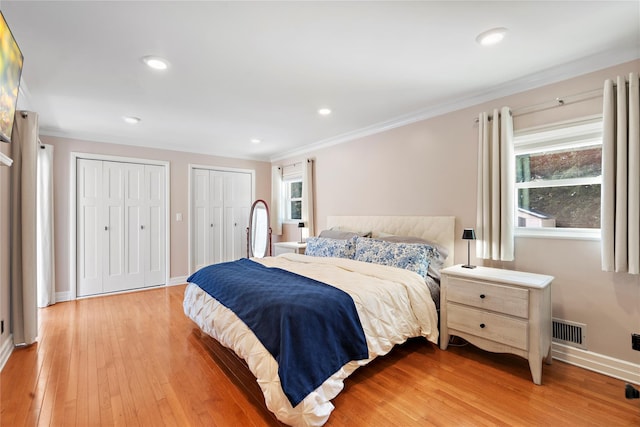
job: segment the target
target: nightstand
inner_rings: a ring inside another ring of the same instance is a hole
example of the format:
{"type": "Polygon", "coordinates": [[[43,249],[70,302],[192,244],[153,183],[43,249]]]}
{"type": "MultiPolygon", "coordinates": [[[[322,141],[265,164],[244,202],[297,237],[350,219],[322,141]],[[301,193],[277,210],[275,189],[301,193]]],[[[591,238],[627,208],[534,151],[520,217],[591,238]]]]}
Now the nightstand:
{"type": "Polygon", "coordinates": [[[276,256],[285,253],[293,253],[304,254],[306,247],[306,243],[292,242],[279,242],[273,244],[274,248],[274,256],[276,256]]]}
{"type": "Polygon", "coordinates": [[[441,270],[440,348],[446,351],[451,335],[458,336],[486,351],[515,354],[528,359],[533,381],[537,385],[541,384],[543,358],[547,364],[551,364],[551,333],[552,329],[551,302],[551,288],[552,276],[478,266],[472,269],[458,265],[441,270]]]}

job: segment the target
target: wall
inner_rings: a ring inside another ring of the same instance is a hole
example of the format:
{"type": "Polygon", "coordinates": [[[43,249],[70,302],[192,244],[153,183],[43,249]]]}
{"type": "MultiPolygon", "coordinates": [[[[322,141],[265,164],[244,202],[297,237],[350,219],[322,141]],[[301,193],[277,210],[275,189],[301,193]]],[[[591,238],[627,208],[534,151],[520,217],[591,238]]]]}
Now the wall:
{"type": "MultiPolygon", "coordinates": [[[[563,97],[601,88],[605,79],[640,70],[639,60],[460,110],[339,145],[315,150],[305,156],[315,158],[316,212],[317,230],[323,230],[327,215],[454,215],[456,219],[456,235],[462,235],[462,228],[475,226],[477,157],[477,126],[474,121],[479,112],[507,105],[514,110],[563,97]]],[[[515,246],[516,262],[494,265],[500,267],[549,274],[555,277],[552,287],[553,316],[587,324],[589,351],[636,364],[640,364],[640,352],[631,350],[630,333],[640,331],[640,277],[625,274],[605,273],[600,270],[600,241],[531,238],[517,237],[515,246]]],[[[601,113],[602,97],[596,99],[514,117],[515,130],[536,125],[601,113]]],[[[456,263],[466,262],[466,244],[460,239],[455,246],[456,263]]],[[[297,240],[297,234],[287,227],[284,240],[297,240]]],[[[299,158],[291,158],[276,162],[283,165],[295,162],[299,158]]],[[[471,260],[482,266],[482,260],[471,260]]]]}
{"type": "Polygon", "coordinates": [[[69,212],[70,198],[70,176],[72,152],[97,154],[165,161],[170,162],[170,278],[183,278],[189,274],[188,253],[188,165],[193,164],[232,168],[255,170],[256,187],[255,197],[270,200],[270,163],[248,160],[234,159],[183,152],[92,142],[41,135],[42,143],[54,145],[54,223],[56,262],[56,289],[58,293],[69,292],[73,285],[69,281],[69,245],[76,242],[69,242],[69,219],[74,212],[69,212]],[[176,221],[176,213],[182,213],[184,219],[180,222],[176,221]]]}

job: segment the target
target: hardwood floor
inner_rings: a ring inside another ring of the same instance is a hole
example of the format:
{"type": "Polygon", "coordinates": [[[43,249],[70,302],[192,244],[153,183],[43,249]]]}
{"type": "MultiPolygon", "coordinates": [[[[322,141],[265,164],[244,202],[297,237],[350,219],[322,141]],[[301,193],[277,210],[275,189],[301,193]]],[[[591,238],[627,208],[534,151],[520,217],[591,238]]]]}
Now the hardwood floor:
{"type": "MultiPolygon", "coordinates": [[[[15,350],[0,375],[0,426],[89,426],[93,425],[172,426],[273,426],[278,424],[264,408],[253,403],[246,392],[223,371],[196,327],[181,311],[184,285],[62,303],[40,310],[40,341],[32,346],[15,350]]],[[[556,361],[543,367],[543,386],[533,385],[526,360],[517,357],[482,352],[469,345],[443,351],[423,340],[413,340],[355,372],[345,383],[345,389],[334,401],[336,408],[326,426],[350,426],[619,426],[640,425],[640,400],[625,400],[623,382],[556,361]]]]}

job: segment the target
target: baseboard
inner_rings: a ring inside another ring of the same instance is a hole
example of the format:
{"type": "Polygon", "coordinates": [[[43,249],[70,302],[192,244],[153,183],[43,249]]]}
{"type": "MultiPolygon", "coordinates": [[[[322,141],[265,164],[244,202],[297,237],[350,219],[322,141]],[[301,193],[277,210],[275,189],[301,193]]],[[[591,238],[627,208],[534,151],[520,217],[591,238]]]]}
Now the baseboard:
{"type": "Polygon", "coordinates": [[[592,352],[553,342],[552,347],[552,358],[583,368],[596,372],[634,384],[640,385],[640,365],[592,352]]]}
{"type": "MultiPolygon", "coordinates": [[[[56,292],[56,302],[62,302],[69,301],[73,300],[71,291],[65,291],[63,292],[56,292]]],[[[172,278],[167,282],[166,286],[171,286],[185,284],[188,276],[181,276],[172,278]]],[[[149,288],[140,288],[129,291],[138,291],[146,289],[151,289],[155,287],[151,287],[149,288]]],[[[129,292],[128,290],[123,292],[129,292]]],[[[101,295],[96,295],[99,296],[101,295]]]]}
{"type": "Polygon", "coordinates": [[[9,334],[7,338],[2,344],[0,348],[0,371],[2,371],[5,365],[13,351],[14,347],[12,334],[9,334]]]}
{"type": "Polygon", "coordinates": [[[73,299],[71,293],[71,291],[66,291],[62,292],[56,292],[55,296],[56,300],[56,302],[61,302],[70,301],[73,299]]]}
{"type": "Polygon", "coordinates": [[[167,281],[167,286],[172,286],[179,285],[187,283],[187,280],[188,276],[177,276],[179,277],[174,277],[170,278],[168,282],[167,281]]]}

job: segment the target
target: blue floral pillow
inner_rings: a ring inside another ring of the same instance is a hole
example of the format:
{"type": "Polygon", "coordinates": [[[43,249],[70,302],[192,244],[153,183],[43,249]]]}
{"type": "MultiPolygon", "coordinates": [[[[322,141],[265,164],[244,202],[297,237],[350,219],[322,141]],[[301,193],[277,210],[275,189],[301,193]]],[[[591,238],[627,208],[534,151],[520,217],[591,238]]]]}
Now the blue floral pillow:
{"type": "Polygon", "coordinates": [[[376,238],[379,240],[397,243],[416,244],[426,245],[427,253],[429,260],[429,276],[439,281],[440,279],[440,271],[444,266],[445,261],[448,256],[448,250],[442,246],[434,242],[415,237],[409,237],[403,236],[392,235],[388,236],[383,236],[376,238]]]}
{"type": "Polygon", "coordinates": [[[428,245],[409,244],[401,243],[395,243],[366,238],[356,238],[355,260],[385,265],[396,267],[413,271],[426,278],[428,273],[429,261],[428,245]]]}
{"type": "Polygon", "coordinates": [[[321,257],[331,257],[348,258],[353,259],[355,252],[355,237],[348,239],[337,239],[318,237],[311,237],[307,239],[307,245],[305,251],[305,255],[321,257]]]}

